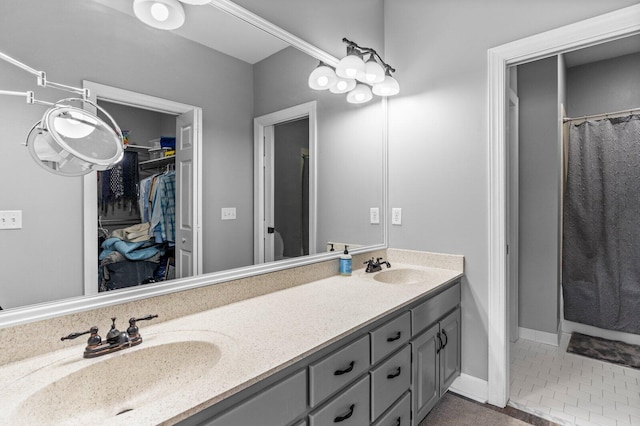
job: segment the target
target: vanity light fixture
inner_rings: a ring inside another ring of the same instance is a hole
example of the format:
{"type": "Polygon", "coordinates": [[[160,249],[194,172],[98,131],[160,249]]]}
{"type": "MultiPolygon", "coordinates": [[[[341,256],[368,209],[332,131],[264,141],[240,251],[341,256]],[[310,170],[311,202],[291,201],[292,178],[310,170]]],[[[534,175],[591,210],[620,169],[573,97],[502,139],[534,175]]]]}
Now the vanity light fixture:
{"type": "Polygon", "coordinates": [[[63,90],[81,95],[81,98],[68,98],[52,103],[36,99],[33,91],[21,92],[0,90],[1,95],[24,96],[28,104],[36,104],[49,106],[42,118],[29,131],[25,144],[34,160],[47,171],[64,176],[81,176],[96,170],[105,170],[111,168],[123,158],[124,148],[122,133],[114,119],[102,108],[88,100],[89,90],[60,84],[47,80],[45,72],[36,70],[0,52],[0,58],[36,76],[38,86],[63,90]],[[98,111],[104,118],[99,117],[98,111]],[[95,114],[89,110],[96,110],[95,114]]]}
{"type": "Polygon", "coordinates": [[[334,69],[322,61],[317,68],[313,70],[309,78],[309,86],[316,90],[328,90],[333,93],[338,94],[347,93],[347,101],[351,103],[365,103],[372,99],[374,94],[378,96],[392,96],[399,93],[399,85],[396,79],[391,76],[396,70],[386,63],[374,49],[360,46],[344,37],[343,42],[347,44],[347,55],[339,61],[334,69]]]}

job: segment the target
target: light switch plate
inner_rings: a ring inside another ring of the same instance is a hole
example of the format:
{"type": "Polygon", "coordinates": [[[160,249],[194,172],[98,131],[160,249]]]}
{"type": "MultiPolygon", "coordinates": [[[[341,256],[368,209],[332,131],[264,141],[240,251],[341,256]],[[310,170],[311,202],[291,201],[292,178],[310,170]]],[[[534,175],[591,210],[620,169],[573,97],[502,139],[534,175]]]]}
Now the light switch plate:
{"type": "Polygon", "coordinates": [[[221,219],[224,220],[235,220],[236,218],[236,208],[232,207],[227,207],[229,208],[222,208],[221,211],[221,219]]]}
{"type": "Polygon", "coordinates": [[[370,208],[370,223],[373,224],[378,224],[380,223],[379,212],[379,208],[375,207],[371,207],[373,208],[370,208]]]}
{"type": "Polygon", "coordinates": [[[401,225],[402,223],[402,209],[400,208],[392,208],[392,225],[401,225]]]}
{"type": "Polygon", "coordinates": [[[22,210],[12,210],[10,211],[0,211],[0,229],[22,229],[22,210]]]}

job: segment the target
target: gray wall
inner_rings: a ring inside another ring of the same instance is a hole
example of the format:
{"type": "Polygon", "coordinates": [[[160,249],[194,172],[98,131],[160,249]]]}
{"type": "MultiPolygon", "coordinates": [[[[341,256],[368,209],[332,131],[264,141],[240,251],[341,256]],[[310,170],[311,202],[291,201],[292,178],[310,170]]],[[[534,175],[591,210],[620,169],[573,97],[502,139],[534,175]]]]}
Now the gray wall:
{"type": "Polygon", "coordinates": [[[396,67],[401,93],[389,102],[389,125],[390,207],[403,207],[403,225],[390,227],[390,245],[394,247],[465,254],[465,276],[462,295],[462,372],[482,379],[487,379],[487,320],[489,283],[488,278],[488,205],[489,183],[488,177],[487,82],[487,49],[531,35],[637,3],[637,0],[613,0],[605,2],[574,0],[559,1],[495,0],[488,1],[464,0],[453,2],[446,0],[390,0],[385,2],[385,59],[396,67]]]}
{"type": "Polygon", "coordinates": [[[640,53],[637,53],[616,58],[578,66],[572,67],[567,70],[568,81],[567,88],[567,109],[569,117],[574,117],[611,112],[640,107],[640,86],[639,82],[640,58],[640,53]]]}
{"type": "Polygon", "coordinates": [[[560,156],[558,134],[558,63],[557,56],[518,66],[519,128],[519,311],[519,323],[520,327],[551,333],[557,333],[559,319],[558,310],[559,236],[560,180],[560,156]]]}
{"type": "Polygon", "coordinates": [[[308,75],[317,66],[318,61],[293,48],[287,48],[254,65],[254,114],[259,116],[313,100],[317,100],[318,209],[317,252],[326,251],[326,242],[331,241],[360,244],[373,244],[383,242],[382,226],[369,224],[369,207],[381,207],[382,193],[382,162],[383,112],[380,100],[363,105],[353,105],[346,102],[345,96],[332,94],[327,91],[315,91],[308,88],[308,75]]]}
{"type": "MultiPolygon", "coordinates": [[[[83,79],[111,85],[202,107],[204,132],[203,166],[204,194],[204,269],[210,271],[250,264],[253,260],[253,164],[252,129],[253,87],[251,65],[212,51],[168,32],[156,30],[141,24],[134,18],[122,19],[121,14],[99,5],[82,0],[51,1],[45,0],[5,0],[0,3],[2,51],[35,68],[47,71],[49,79],[81,87],[83,79]],[[220,207],[237,206],[238,220],[221,222],[220,207]],[[225,84],[213,84],[220,79],[225,84]]],[[[3,135],[3,157],[8,159],[0,169],[0,180],[13,183],[0,189],[0,210],[23,210],[23,229],[0,233],[0,262],[2,273],[0,289],[0,306],[7,308],[80,295],[83,291],[82,229],[82,179],[57,177],[41,169],[30,157],[22,143],[31,127],[44,113],[45,107],[25,104],[24,99],[4,96],[0,101],[0,125],[3,135]]],[[[1,62],[2,88],[13,90],[35,90],[38,98],[53,101],[70,95],[56,90],[36,88],[35,77],[5,62],[1,62]]]]}
{"type": "Polygon", "coordinates": [[[344,56],[345,51],[340,39],[345,37],[376,49],[384,42],[383,57],[396,68],[402,92],[389,102],[389,163],[390,207],[403,207],[403,225],[390,227],[390,247],[465,254],[465,277],[463,281],[462,356],[463,372],[482,379],[487,377],[488,239],[487,49],[531,35],[635,4],[638,0],[611,0],[606,2],[575,0],[556,1],[498,0],[483,2],[464,0],[455,2],[455,14],[449,0],[348,0],[307,1],[291,0],[236,0],[242,5],[336,56],[344,56]],[[383,20],[378,11],[381,3],[385,6],[383,20]]]}

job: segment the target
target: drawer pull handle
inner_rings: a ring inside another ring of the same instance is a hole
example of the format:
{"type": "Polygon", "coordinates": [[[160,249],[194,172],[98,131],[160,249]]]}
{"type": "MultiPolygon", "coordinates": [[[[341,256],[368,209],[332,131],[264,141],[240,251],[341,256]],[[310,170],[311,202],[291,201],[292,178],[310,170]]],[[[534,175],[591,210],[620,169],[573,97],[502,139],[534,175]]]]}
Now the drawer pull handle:
{"type": "Polygon", "coordinates": [[[401,367],[397,367],[396,371],[393,373],[387,375],[387,379],[392,379],[398,377],[401,373],[401,367]]]}
{"type": "Polygon", "coordinates": [[[336,370],[334,373],[335,376],[342,375],[348,373],[352,371],[354,367],[355,361],[351,361],[348,368],[341,370],[336,370]]]}
{"type": "Polygon", "coordinates": [[[401,426],[401,417],[399,416],[396,421],[396,426],[401,426]]]}
{"type": "Polygon", "coordinates": [[[444,329],[443,328],[442,333],[445,338],[445,341],[442,347],[442,348],[446,347],[446,346],[448,343],[448,337],[444,329]]]}
{"type": "Polygon", "coordinates": [[[348,419],[353,415],[355,404],[352,404],[350,407],[349,412],[341,416],[339,416],[334,419],[334,423],[338,423],[348,419]]]}
{"type": "Polygon", "coordinates": [[[400,339],[401,337],[401,333],[399,330],[396,335],[392,337],[388,337],[387,340],[387,342],[392,342],[400,339]]]}

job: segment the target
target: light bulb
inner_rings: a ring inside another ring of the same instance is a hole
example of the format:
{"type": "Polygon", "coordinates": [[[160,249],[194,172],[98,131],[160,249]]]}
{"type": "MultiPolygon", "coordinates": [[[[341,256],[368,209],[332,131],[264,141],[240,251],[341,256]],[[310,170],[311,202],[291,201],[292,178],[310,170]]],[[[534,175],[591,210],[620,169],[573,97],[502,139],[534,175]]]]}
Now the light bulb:
{"type": "Polygon", "coordinates": [[[160,3],[156,2],[151,6],[150,10],[152,17],[156,20],[160,22],[163,22],[167,20],[169,16],[169,10],[165,4],[160,3]]]}
{"type": "Polygon", "coordinates": [[[331,93],[340,94],[345,93],[351,91],[356,85],[356,81],[353,79],[346,79],[338,76],[336,83],[330,89],[331,93]]]}
{"type": "Polygon", "coordinates": [[[317,80],[318,85],[322,87],[326,87],[328,84],[329,80],[327,76],[320,76],[317,80]]]}
{"type": "Polygon", "coordinates": [[[365,82],[372,84],[381,83],[385,78],[385,71],[381,65],[374,59],[370,59],[366,64],[365,78],[365,82]]]}
{"type": "Polygon", "coordinates": [[[364,84],[357,84],[355,88],[347,94],[347,102],[357,104],[367,102],[372,99],[373,96],[370,87],[364,84]]]}
{"type": "Polygon", "coordinates": [[[76,139],[85,138],[93,132],[97,123],[97,121],[91,117],[79,111],[68,111],[55,117],[53,124],[56,131],[61,135],[69,138],[76,139]]]}
{"type": "Polygon", "coordinates": [[[366,68],[365,64],[361,58],[356,55],[350,54],[339,61],[338,65],[336,67],[336,74],[340,77],[351,79],[356,79],[360,80],[364,78],[366,68]]]}
{"type": "Polygon", "coordinates": [[[375,95],[382,96],[391,96],[395,95],[399,93],[399,85],[396,79],[389,75],[387,75],[383,82],[374,85],[372,90],[375,95]]]}
{"type": "Polygon", "coordinates": [[[325,90],[330,88],[334,86],[337,81],[337,76],[332,68],[320,62],[320,65],[313,70],[309,77],[308,81],[309,87],[315,90],[325,90]]]}

